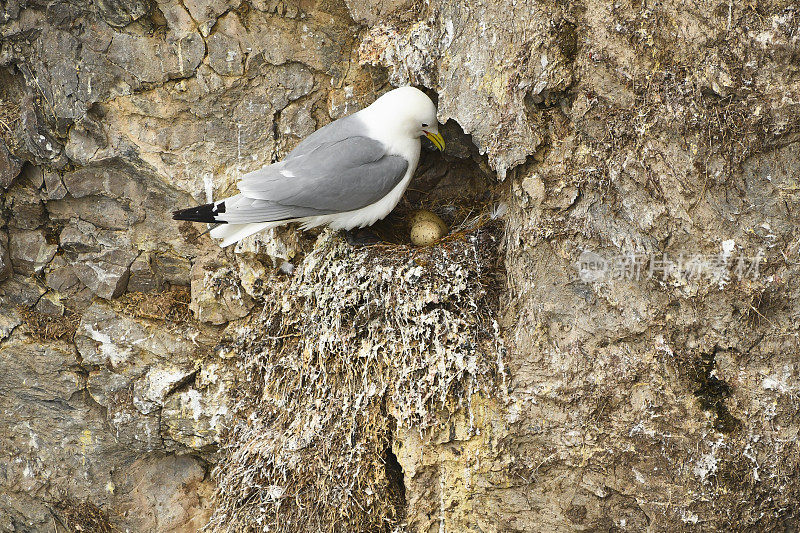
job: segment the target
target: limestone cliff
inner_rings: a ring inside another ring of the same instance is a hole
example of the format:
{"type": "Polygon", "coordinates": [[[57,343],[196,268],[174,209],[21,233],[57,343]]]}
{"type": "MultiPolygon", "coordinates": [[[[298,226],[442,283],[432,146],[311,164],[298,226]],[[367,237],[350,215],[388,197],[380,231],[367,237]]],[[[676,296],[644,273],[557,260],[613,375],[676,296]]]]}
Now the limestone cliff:
{"type": "Polygon", "coordinates": [[[0,419],[0,529],[7,531],[547,531],[793,531],[800,527],[800,414],[800,230],[800,11],[786,2],[595,2],[352,0],[0,0],[0,419]],[[351,249],[329,230],[302,234],[291,228],[250,238],[235,250],[220,250],[197,225],[171,221],[170,211],[231,193],[238,176],[278,159],[314,129],[360,108],[394,85],[419,85],[437,101],[447,152],[427,152],[399,209],[378,227],[387,243],[371,249],[351,249]],[[414,248],[407,242],[406,214],[419,206],[438,212],[452,233],[432,248],[414,248]]]}

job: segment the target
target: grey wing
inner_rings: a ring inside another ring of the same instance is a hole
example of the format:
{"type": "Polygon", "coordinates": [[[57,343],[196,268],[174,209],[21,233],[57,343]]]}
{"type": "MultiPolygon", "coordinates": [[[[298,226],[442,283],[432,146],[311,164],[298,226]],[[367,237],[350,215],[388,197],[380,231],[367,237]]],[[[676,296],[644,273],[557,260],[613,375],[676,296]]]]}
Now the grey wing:
{"type": "Polygon", "coordinates": [[[366,125],[359,119],[357,113],[334,121],[315,131],[300,142],[283,160],[288,160],[300,156],[306,155],[324,144],[342,140],[352,137],[357,137],[362,135],[366,125]]]}
{"type": "Polygon", "coordinates": [[[383,144],[371,138],[360,136],[352,136],[344,139],[323,143],[305,153],[244,176],[238,185],[243,197],[266,201],[285,207],[297,207],[299,211],[311,209],[317,214],[330,214],[360,209],[376,202],[388,194],[402,179],[408,169],[408,161],[400,156],[387,154],[383,144]]]}

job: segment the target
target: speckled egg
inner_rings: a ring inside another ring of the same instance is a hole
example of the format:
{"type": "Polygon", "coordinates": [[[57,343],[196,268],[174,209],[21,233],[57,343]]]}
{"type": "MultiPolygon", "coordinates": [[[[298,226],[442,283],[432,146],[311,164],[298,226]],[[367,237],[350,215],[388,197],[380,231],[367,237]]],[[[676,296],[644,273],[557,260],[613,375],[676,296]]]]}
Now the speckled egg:
{"type": "Polygon", "coordinates": [[[410,229],[411,227],[410,238],[412,243],[417,246],[429,246],[437,241],[447,234],[449,230],[446,224],[437,215],[430,211],[424,210],[420,210],[413,214],[410,221],[410,229]]]}
{"type": "Polygon", "coordinates": [[[433,222],[439,226],[444,235],[448,233],[449,229],[441,218],[431,211],[427,210],[417,210],[410,216],[410,227],[413,227],[416,223],[427,220],[433,222]]]}

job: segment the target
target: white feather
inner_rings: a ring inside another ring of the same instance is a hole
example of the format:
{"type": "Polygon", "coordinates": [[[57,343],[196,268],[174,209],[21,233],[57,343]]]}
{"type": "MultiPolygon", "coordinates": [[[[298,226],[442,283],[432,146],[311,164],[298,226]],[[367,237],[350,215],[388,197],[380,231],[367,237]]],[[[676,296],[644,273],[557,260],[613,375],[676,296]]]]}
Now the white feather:
{"type": "Polygon", "coordinates": [[[240,224],[221,224],[210,231],[210,237],[217,239],[222,239],[220,246],[224,248],[260,231],[278,226],[285,222],[271,222],[240,224]]]}

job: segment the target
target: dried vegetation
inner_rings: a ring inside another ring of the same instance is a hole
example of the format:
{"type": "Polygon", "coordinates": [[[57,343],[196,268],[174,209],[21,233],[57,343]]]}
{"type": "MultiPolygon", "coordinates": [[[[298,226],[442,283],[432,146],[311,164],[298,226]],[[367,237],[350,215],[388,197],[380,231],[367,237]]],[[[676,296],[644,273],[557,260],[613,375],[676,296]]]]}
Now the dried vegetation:
{"type": "Polygon", "coordinates": [[[173,287],[172,289],[158,293],[147,293],[139,292],[127,293],[114,302],[127,314],[135,317],[156,320],[165,320],[178,323],[182,323],[191,319],[191,314],[189,308],[191,297],[189,287],[173,287]]]}
{"type": "Polygon", "coordinates": [[[58,518],[62,525],[69,531],[74,532],[97,533],[110,533],[114,530],[107,516],[99,507],[88,501],[76,501],[68,499],[60,502],[55,506],[58,514],[58,518]]]}
{"type": "Polygon", "coordinates": [[[59,339],[72,341],[80,321],[81,316],[68,310],[61,316],[55,316],[42,313],[32,308],[23,306],[17,307],[22,319],[22,323],[25,327],[27,332],[34,337],[43,340],[54,340],[59,339]]]}

